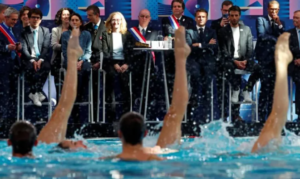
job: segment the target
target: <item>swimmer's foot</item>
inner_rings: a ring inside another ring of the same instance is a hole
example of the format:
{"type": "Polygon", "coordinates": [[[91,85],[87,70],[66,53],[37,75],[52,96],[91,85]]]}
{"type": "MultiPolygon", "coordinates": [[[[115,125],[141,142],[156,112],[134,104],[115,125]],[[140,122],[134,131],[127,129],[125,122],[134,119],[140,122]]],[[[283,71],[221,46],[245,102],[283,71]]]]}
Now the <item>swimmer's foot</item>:
{"type": "Polygon", "coordinates": [[[76,29],[74,28],[71,33],[70,39],[69,39],[67,51],[68,55],[68,57],[74,57],[70,59],[72,59],[76,60],[76,62],[83,53],[82,48],[80,46],[79,41],[80,31],[77,27],[76,29]]]}
{"type": "Polygon", "coordinates": [[[187,45],[186,41],[185,28],[181,26],[175,31],[175,57],[180,57],[176,59],[180,59],[182,58],[186,60],[186,59],[189,55],[191,51],[190,47],[187,45]]]}
{"type": "Polygon", "coordinates": [[[276,46],[275,55],[275,61],[276,63],[280,63],[280,65],[284,64],[287,65],[292,61],[293,57],[292,53],[291,52],[289,47],[289,43],[290,33],[283,33],[278,39],[276,46]]]}

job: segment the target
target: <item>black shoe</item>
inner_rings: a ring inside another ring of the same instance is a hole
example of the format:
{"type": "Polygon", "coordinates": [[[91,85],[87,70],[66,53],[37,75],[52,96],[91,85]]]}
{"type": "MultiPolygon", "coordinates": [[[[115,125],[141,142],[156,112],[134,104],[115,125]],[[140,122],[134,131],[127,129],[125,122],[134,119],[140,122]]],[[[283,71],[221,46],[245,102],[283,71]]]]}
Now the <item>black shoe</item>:
{"type": "Polygon", "coordinates": [[[232,123],[242,123],[240,122],[244,123],[245,121],[238,115],[233,115],[232,118],[232,123]]]}

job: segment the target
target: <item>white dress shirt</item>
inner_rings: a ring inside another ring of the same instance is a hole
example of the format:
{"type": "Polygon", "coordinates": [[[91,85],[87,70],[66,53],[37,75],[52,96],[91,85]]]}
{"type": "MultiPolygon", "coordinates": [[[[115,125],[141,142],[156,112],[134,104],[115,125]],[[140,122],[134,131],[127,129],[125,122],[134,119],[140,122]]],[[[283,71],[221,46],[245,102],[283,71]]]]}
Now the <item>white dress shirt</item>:
{"type": "Polygon", "coordinates": [[[234,43],[235,50],[234,53],[234,58],[239,58],[239,52],[238,54],[239,46],[240,34],[240,30],[239,26],[235,28],[233,27],[231,27],[233,35],[234,43]]]}

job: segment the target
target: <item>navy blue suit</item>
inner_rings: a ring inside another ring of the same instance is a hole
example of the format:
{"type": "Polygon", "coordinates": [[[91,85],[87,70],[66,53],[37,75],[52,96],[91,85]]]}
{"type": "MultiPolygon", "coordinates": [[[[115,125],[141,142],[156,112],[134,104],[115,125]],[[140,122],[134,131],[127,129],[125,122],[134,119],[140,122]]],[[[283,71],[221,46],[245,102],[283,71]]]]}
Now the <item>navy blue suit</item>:
{"type": "MultiPolygon", "coordinates": [[[[16,85],[17,75],[18,75],[16,70],[19,66],[20,64],[19,63],[20,59],[17,54],[15,58],[16,59],[12,59],[11,51],[7,49],[7,47],[6,46],[10,44],[8,40],[4,34],[0,32],[0,90],[0,119],[16,119],[16,110],[15,108],[17,103],[16,98],[16,90],[17,86],[16,85]]],[[[18,32],[14,27],[12,30],[14,35],[18,42],[19,42],[20,38],[20,34],[18,32]]]]}
{"type": "MultiPolygon", "coordinates": [[[[211,82],[215,73],[215,68],[216,60],[218,52],[218,43],[214,44],[209,44],[210,40],[213,39],[217,40],[217,36],[215,30],[211,29],[212,28],[205,27],[202,38],[197,30],[187,30],[187,37],[186,37],[188,45],[190,46],[192,50],[190,55],[187,61],[187,70],[189,74],[190,78],[190,82],[192,89],[192,91],[189,109],[194,108],[195,110],[193,114],[195,114],[188,117],[193,121],[197,120],[196,121],[200,120],[201,123],[206,123],[210,121],[211,117],[211,106],[209,105],[211,101],[211,82]],[[202,114],[200,117],[196,111],[200,106],[202,104],[202,114]],[[201,43],[201,48],[191,46],[195,43],[201,43]],[[201,92],[201,94],[198,93],[201,92]]],[[[192,114],[192,110],[191,112],[190,110],[189,114],[192,114]]]]}
{"type": "Polygon", "coordinates": [[[290,37],[289,41],[290,45],[290,49],[293,55],[293,60],[289,65],[288,70],[289,74],[293,79],[294,82],[296,86],[295,103],[296,101],[296,114],[298,115],[298,119],[299,119],[300,113],[300,67],[295,65],[294,62],[296,59],[300,59],[300,47],[299,42],[298,35],[300,35],[296,28],[294,28],[287,31],[291,34],[290,37]]]}
{"type": "MultiPolygon", "coordinates": [[[[144,51],[134,51],[134,60],[132,63],[132,73],[133,101],[133,109],[134,111],[138,111],[140,105],[139,100],[141,96],[142,85],[143,79],[144,69],[146,61],[146,57],[147,53],[144,51]]],[[[146,29],[144,38],[145,36],[146,41],[156,41],[157,39],[158,33],[159,32],[148,26],[146,29]]],[[[151,63],[152,67],[150,68],[152,69],[151,73],[153,74],[154,70],[155,70],[154,65],[154,63],[151,63]]],[[[149,112],[148,111],[148,115],[152,114],[153,116],[155,115],[151,113],[154,113],[157,111],[149,112]]],[[[151,75],[151,81],[156,80],[152,78],[157,76],[151,75]]],[[[149,97],[153,100],[155,93],[154,91],[154,95],[149,97]]],[[[152,61],[152,55],[149,55],[151,59],[148,59],[152,61]]],[[[139,26],[135,27],[140,31],[139,26]]],[[[154,88],[150,91],[157,90],[154,88]]],[[[151,85],[155,84],[155,81],[154,83],[150,83],[151,85]]],[[[133,41],[136,42],[136,40],[133,41]]],[[[159,54],[155,55],[158,56],[158,55],[159,54]]]]}
{"type": "MultiPolygon", "coordinates": [[[[259,101],[259,121],[265,121],[267,117],[271,111],[273,100],[274,89],[275,81],[275,64],[274,59],[275,47],[278,37],[284,32],[285,24],[282,20],[282,29],[276,23],[272,28],[271,22],[268,16],[264,17],[258,17],[256,22],[257,36],[257,42],[255,50],[256,56],[259,66],[256,71],[252,74],[250,78],[252,78],[254,82],[260,78],[261,81],[261,85],[259,101]]],[[[252,87],[248,88],[252,90],[252,87]]]]}
{"type": "MultiPolygon", "coordinates": [[[[166,52],[165,53],[165,69],[166,69],[168,89],[170,101],[171,101],[171,98],[173,90],[175,75],[175,61],[174,52],[172,51],[168,51],[166,52]]],[[[164,17],[163,19],[162,17],[162,28],[163,32],[162,32],[164,37],[169,35],[170,34],[173,38],[175,34],[175,30],[171,25],[170,21],[168,17],[164,17]]],[[[182,16],[178,22],[180,26],[184,26],[186,30],[187,29],[194,29],[195,25],[195,23],[193,19],[189,17],[185,16],[182,16]]]]}

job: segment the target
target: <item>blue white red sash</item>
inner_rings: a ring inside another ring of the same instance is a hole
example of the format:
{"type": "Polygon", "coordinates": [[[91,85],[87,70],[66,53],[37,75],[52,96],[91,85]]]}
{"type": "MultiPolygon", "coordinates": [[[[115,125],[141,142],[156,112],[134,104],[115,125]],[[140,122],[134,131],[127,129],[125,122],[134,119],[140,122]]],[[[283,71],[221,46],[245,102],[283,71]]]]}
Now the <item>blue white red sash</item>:
{"type": "MultiPolygon", "coordinates": [[[[14,45],[18,42],[15,37],[7,27],[2,23],[0,25],[0,32],[2,32],[7,39],[8,39],[9,43],[14,45]]],[[[21,55],[22,54],[17,52],[18,56],[20,57],[21,55]]]]}
{"type": "MultiPolygon", "coordinates": [[[[136,40],[143,43],[146,43],[146,39],[141,33],[138,29],[137,27],[133,27],[129,29],[129,30],[136,40]]],[[[154,64],[155,62],[155,53],[153,51],[151,53],[153,58],[154,64]]]]}
{"type": "Polygon", "coordinates": [[[179,24],[177,20],[174,15],[172,15],[168,17],[170,21],[171,25],[173,28],[174,29],[178,29],[180,25],[179,24]]]}
{"type": "Polygon", "coordinates": [[[138,27],[133,27],[129,29],[129,30],[136,40],[143,43],[146,43],[146,39],[145,38],[140,32],[137,28],[138,27]]]}

